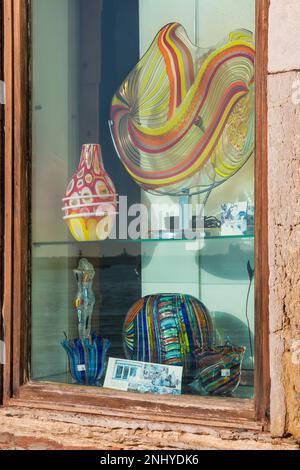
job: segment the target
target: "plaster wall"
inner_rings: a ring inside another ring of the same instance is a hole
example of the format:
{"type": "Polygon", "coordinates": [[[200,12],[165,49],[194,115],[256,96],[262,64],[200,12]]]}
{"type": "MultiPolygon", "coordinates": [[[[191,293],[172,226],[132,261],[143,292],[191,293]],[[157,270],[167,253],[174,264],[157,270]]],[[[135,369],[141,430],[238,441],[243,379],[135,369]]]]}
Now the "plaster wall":
{"type": "Polygon", "coordinates": [[[269,174],[269,254],[270,276],[270,320],[271,396],[271,429],[273,436],[291,434],[296,437],[300,437],[300,271],[300,103],[300,4],[299,0],[271,0],[269,22],[268,132],[269,146],[268,156],[269,174]]]}

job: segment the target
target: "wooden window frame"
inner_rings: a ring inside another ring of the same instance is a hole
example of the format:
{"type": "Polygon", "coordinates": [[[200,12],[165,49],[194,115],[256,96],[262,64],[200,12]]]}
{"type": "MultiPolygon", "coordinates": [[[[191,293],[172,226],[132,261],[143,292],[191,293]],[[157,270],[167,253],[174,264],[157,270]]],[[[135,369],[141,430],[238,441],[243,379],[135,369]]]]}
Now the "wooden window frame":
{"type": "Polygon", "coordinates": [[[269,367],[269,316],[268,299],[269,295],[268,244],[267,137],[267,73],[269,0],[256,0],[256,39],[257,45],[256,68],[256,190],[255,259],[255,352],[256,356],[255,377],[255,396],[253,400],[242,399],[185,396],[175,397],[148,396],[88,387],[30,382],[29,349],[30,333],[30,247],[29,243],[30,221],[30,158],[31,154],[30,79],[30,0],[3,0],[4,33],[4,76],[6,88],[4,157],[1,170],[4,177],[4,253],[3,257],[4,291],[2,310],[6,351],[6,361],[2,376],[2,400],[4,406],[22,406],[32,408],[91,414],[140,423],[146,422],[182,425],[227,427],[254,430],[267,430],[269,425],[270,378],[269,367]]]}

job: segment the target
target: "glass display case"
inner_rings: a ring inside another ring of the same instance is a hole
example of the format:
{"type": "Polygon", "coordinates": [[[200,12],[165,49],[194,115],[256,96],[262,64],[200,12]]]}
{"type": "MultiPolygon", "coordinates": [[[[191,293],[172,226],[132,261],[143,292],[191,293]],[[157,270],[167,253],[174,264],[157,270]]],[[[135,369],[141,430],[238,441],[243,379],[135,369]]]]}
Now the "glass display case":
{"type": "Polygon", "coordinates": [[[254,387],[254,284],[255,280],[254,251],[255,202],[254,197],[254,112],[255,0],[240,0],[238,10],[234,0],[135,0],[128,1],[91,0],[32,0],[32,227],[31,240],[32,290],[31,375],[33,380],[114,388],[135,392],[225,396],[252,398],[254,387]]]}

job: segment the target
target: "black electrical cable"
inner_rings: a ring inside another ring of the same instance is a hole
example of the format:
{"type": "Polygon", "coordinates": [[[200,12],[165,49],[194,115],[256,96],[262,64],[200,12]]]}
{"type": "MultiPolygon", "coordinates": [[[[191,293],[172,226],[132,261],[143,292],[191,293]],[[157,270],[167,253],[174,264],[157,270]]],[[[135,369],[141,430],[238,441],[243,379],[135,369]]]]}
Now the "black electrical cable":
{"type": "Polygon", "coordinates": [[[251,356],[253,359],[253,351],[251,335],[250,322],[248,314],[248,307],[250,292],[251,289],[254,276],[254,270],[251,266],[250,262],[248,259],[247,268],[249,279],[249,284],[246,301],[246,316],[248,327],[249,342],[250,346],[251,356]]]}

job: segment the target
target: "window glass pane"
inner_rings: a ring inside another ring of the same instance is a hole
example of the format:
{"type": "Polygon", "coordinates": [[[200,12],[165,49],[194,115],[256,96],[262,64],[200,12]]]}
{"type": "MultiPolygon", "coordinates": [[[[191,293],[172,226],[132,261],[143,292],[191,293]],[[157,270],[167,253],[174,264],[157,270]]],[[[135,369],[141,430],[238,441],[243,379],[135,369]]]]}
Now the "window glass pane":
{"type": "Polygon", "coordinates": [[[32,302],[31,371],[33,380],[111,387],[134,392],[253,397],[254,341],[254,112],[255,0],[230,0],[32,0],[32,302]]]}

